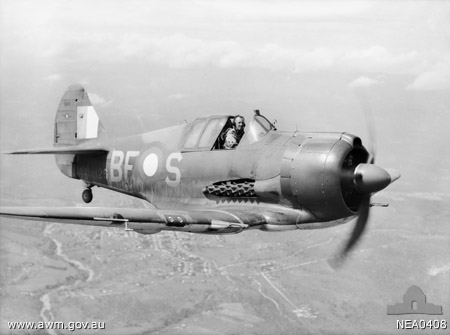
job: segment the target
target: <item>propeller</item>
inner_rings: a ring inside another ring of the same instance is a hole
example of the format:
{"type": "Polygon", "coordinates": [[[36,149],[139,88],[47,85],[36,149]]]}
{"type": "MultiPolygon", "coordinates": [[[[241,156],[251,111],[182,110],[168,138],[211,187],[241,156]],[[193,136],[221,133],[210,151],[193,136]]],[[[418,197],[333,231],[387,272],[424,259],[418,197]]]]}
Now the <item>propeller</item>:
{"type": "Polygon", "coordinates": [[[361,195],[358,210],[359,215],[349,238],[337,256],[331,259],[328,263],[335,269],[343,265],[350,252],[355,246],[365,231],[370,214],[371,201],[371,195],[385,188],[400,177],[400,173],[393,169],[384,169],[374,164],[376,153],[376,145],[374,125],[371,108],[363,91],[358,97],[364,112],[369,136],[368,157],[366,163],[361,163],[357,165],[352,174],[348,175],[350,171],[344,172],[343,178],[348,182],[350,176],[350,184],[354,191],[361,195]]]}
{"type": "Polygon", "coordinates": [[[366,194],[362,199],[359,212],[359,216],[356,222],[353,230],[346,244],[340,253],[339,257],[343,259],[347,257],[347,255],[356,244],[359,239],[362,235],[366,227],[368,220],[370,212],[370,194],[366,194]]]}
{"type": "Polygon", "coordinates": [[[337,256],[331,259],[328,263],[335,269],[343,265],[350,252],[355,246],[365,231],[370,214],[371,203],[370,205],[371,195],[374,193],[380,191],[399,178],[400,178],[400,173],[392,169],[384,169],[373,164],[361,163],[355,168],[353,176],[353,182],[355,190],[362,195],[358,209],[359,214],[349,238],[337,256]]]}

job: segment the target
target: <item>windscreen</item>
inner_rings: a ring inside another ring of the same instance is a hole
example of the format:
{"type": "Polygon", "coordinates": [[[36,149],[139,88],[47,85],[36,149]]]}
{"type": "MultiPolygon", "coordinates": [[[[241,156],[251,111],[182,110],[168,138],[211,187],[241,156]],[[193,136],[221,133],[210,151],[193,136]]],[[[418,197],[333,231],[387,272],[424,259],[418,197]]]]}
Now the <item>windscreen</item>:
{"type": "Polygon", "coordinates": [[[266,135],[270,131],[274,129],[274,126],[264,117],[260,115],[255,115],[253,119],[250,123],[245,129],[245,134],[241,141],[241,145],[251,144],[258,141],[266,135]]]}

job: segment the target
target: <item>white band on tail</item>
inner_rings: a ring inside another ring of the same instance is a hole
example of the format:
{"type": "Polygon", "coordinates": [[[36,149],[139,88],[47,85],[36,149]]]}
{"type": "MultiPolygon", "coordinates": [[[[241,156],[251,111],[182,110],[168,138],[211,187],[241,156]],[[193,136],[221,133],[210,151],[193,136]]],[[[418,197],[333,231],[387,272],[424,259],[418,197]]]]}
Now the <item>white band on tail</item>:
{"type": "Polygon", "coordinates": [[[93,106],[77,106],[77,139],[89,139],[98,137],[98,129],[99,119],[95,110],[93,106]]]}

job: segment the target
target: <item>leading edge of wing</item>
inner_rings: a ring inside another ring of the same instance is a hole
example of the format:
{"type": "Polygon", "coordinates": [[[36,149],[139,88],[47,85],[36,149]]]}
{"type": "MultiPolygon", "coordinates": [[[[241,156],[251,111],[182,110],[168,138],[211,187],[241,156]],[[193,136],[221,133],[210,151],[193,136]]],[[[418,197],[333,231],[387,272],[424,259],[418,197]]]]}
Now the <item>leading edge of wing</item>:
{"type": "Polygon", "coordinates": [[[227,211],[215,210],[169,210],[145,208],[146,209],[123,208],[85,207],[19,207],[0,207],[0,216],[8,218],[84,225],[108,227],[119,227],[145,234],[151,234],[162,230],[217,234],[234,233],[238,233],[247,228],[255,222],[254,215],[252,221],[247,223],[247,218],[243,219],[227,211]]]}

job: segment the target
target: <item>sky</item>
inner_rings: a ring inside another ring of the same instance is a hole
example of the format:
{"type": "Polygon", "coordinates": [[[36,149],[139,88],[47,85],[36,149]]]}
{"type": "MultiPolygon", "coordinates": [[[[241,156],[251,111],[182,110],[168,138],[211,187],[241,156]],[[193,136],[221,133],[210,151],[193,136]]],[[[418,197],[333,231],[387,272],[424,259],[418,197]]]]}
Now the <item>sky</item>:
{"type": "MultiPolygon", "coordinates": [[[[2,71],[25,60],[30,66],[41,66],[43,79],[51,82],[73,79],[88,80],[67,72],[73,63],[100,63],[118,66],[130,62],[141,62],[147,66],[166,66],[176,69],[212,67],[218,69],[251,69],[305,73],[320,71],[364,72],[369,75],[378,73],[411,75],[412,79],[404,88],[414,90],[450,89],[450,23],[448,19],[450,12],[450,3],[443,1],[206,1],[3,1],[1,7],[2,71]]],[[[368,76],[355,79],[354,85],[374,85],[380,81],[368,76]]]]}
{"type": "Polygon", "coordinates": [[[106,62],[117,65],[125,62],[136,61],[182,69],[209,66],[222,69],[247,68],[281,70],[298,73],[332,69],[342,71],[361,71],[369,73],[412,74],[415,78],[408,84],[407,89],[450,89],[449,43],[450,25],[448,18],[450,3],[443,1],[240,1],[45,1],[2,1],[2,44],[8,48],[2,48],[3,67],[32,57],[34,66],[46,61],[47,73],[43,79],[57,81],[67,77],[67,72],[63,69],[74,62],[106,62]]]}

